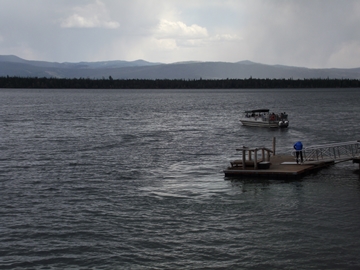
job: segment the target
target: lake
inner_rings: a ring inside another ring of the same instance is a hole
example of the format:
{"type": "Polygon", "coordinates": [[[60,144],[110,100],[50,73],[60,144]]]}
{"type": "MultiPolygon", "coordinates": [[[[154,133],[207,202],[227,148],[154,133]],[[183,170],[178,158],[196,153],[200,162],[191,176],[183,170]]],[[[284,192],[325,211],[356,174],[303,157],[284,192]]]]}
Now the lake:
{"type": "Polygon", "coordinates": [[[213,90],[106,90],[0,89],[0,269],[360,269],[360,184],[359,165],[349,162],[339,163],[296,181],[225,178],[223,171],[238,154],[235,149],[243,146],[272,148],[272,138],[276,138],[276,152],[289,154],[295,141],[301,140],[305,146],[360,140],[360,89],[291,89],[213,90]],[[264,108],[288,113],[290,122],[289,129],[270,129],[245,127],[240,124],[239,119],[243,111],[264,108]]]}

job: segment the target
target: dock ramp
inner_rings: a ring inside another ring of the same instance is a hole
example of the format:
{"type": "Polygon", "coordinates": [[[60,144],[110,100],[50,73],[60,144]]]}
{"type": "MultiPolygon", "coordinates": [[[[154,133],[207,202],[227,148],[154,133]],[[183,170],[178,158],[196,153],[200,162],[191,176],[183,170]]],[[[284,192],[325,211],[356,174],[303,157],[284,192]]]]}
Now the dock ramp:
{"type": "MultiPolygon", "coordinates": [[[[332,161],[335,163],[337,163],[358,158],[360,157],[360,141],[348,141],[350,142],[335,143],[306,147],[302,150],[303,154],[303,158],[304,162],[321,161],[332,161]]],[[[293,156],[297,155],[295,149],[292,153],[293,156]]]]}

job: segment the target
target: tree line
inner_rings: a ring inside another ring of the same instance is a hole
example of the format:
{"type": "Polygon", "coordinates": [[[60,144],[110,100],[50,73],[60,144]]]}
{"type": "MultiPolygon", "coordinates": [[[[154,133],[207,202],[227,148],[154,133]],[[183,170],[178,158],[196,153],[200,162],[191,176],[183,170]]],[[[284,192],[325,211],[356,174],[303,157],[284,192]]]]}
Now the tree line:
{"type": "Polygon", "coordinates": [[[32,88],[55,89],[245,89],[268,88],[360,88],[360,81],[356,79],[315,79],[257,79],[252,77],[245,79],[156,79],[113,79],[112,77],[99,79],[79,78],[62,78],[14,77],[5,76],[7,77],[0,77],[0,88],[32,88]]]}

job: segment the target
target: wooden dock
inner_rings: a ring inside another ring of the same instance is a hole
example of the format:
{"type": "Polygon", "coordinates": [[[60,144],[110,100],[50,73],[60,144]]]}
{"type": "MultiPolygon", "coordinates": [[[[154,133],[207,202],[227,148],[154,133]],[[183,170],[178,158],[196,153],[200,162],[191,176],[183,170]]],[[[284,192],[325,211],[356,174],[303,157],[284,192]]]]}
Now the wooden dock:
{"type": "Polygon", "coordinates": [[[360,168],[360,141],[322,145],[309,147],[303,150],[304,158],[304,162],[299,164],[296,163],[295,155],[275,154],[275,138],[273,144],[273,150],[264,147],[256,148],[250,148],[244,147],[236,150],[241,152],[241,159],[234,160],[230,162],[230,166],[224,170],[225,177],[247,178],[252,177],[272,179],[299,179],[307,175],[315,172],[321,169],[337,163],[352,160],[353,163],[358,163],[360,168]]]}
{"type": "Polygon", "coordinates": [[[245,166],[245,169],[241,166],[234,166],[232,165],[225,170],[224,169],[225,177],[237,177],[235,178],[253,177],[277,179],[299,179],[308,174],[313,173],[323,168],[335,163],[333,160],[310,162],[307,161],[301,164],[297,164],[293,156],[287,155],[277,155],[270,157],[270,163],[268,167],[263,169],[260,165],[257,170],[252,166],[245,166]]]}

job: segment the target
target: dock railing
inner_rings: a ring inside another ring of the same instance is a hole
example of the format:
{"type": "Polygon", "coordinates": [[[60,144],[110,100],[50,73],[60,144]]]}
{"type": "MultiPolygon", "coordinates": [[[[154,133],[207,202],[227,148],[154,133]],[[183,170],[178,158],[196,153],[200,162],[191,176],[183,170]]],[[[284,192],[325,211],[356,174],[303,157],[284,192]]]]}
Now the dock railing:
{"type": "Polygon", "coordinates": [[[236,151],[240,151],[241,155],[241,159],[240,159],[230,162],[232,167],[241,167],[244,169],[251,164],[252,165],[254,169],[258,169],[259,162],[260,163],[270,163],[270,156],[274,154],[273,150],[266,148],[267,147],[250,148],[243,146],[242,148],[236,149],[236,151]]]}
{"type": "MultiPolygon", "coordinates": [[[[338,162],[356,158],[360,156],[360,141],[348,141],[350,142],[336,143],[329,144],[314,146],[306,147],[302,150],[303,154],[303,161],[318,161],[323,160],[321,161],[327,160],[338,161],[338,162]]],[[[297,151],[293,150],[291,155],[295,156],[297,151]]]]}

